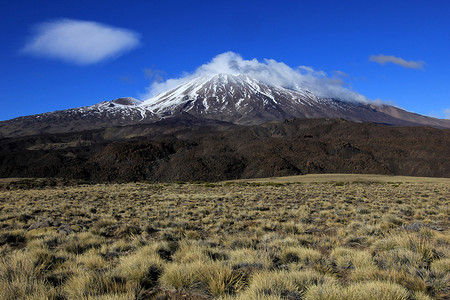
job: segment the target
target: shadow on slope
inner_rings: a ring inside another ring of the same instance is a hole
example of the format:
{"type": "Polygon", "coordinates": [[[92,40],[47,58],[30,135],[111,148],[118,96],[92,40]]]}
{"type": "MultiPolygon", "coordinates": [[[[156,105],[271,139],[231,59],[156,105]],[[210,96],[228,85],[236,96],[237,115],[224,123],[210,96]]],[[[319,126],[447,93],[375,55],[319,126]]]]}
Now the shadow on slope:
{"type": "Polygon", "coordinates": [[[234,125],[223,122],[191,119],[169,120],[147,125],[116,127],[75,133],[33,136],[0,140],[0,177],[56,177],[80,179],[97,182],[112,181],[186,181],[193,180],[212,181],[321,173],[353,173],[445,177],[450,177],[450,130],[425,127],[396,127],[367,123],[357,123],[336,119],[303,119],[250,126],[234,125]]]}

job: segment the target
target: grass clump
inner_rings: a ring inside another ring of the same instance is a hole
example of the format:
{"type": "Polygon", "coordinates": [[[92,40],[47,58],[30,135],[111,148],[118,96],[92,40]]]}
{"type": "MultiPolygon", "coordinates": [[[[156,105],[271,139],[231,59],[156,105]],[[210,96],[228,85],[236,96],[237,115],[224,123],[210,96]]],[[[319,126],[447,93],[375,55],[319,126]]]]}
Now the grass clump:
{"type": "Polygon", "coordinates": [[[96,298],[104,296],[131,294],[132,292],[127,288],[126,281],[124,278],[117,277],[107,272],[98,272],[92,271],[88,272],[80,270],[80,271],[73,275],[71,277],[63,286],[64,295],[70,299],[83,299],[96,298]]]}
{"type": "Polygon", "coordinates": [[[345,290],[344,294],[346,299],[359,300],[359,299],[374,300],[408,300],[410,295],[406,289],[400,285],[395,283],[388,282],[372,281],[368,281],[370,282],[359,283],[351,285],[345,290]]]}
{"type": "Polygon", "coordinates": [[[40,297],[45,298],[48,296],[54,296],[55,292],[53,288],[47,284],[44,280],[40,278],[42,273],[45,272],[45,265],[38,262],[40,260],[27,252],[19,251],[15,251],[7,257],[0,258],[0,299],[20,299],[30,298],[39,299],[40,297]]]}
{"type": "Polygon", "coordinates": [[[297,263],[306,266],[312,265],[322,259],[322,255],[319,251],[312,249],[299,246],[295,247],[287,247],[281,250],[281,259],[284,264],[297,263]]]}
{"type": "Polygon", "coordinates": [[[279,271],[257,273],[251,278],[248,289],[244,293],[247,295],[272,296],[291,299],[301,299],[302,296],[306,291],[309,286],[321,284],[328,285],[333,285],[337,282],[332,276],[321,274],[313,270],[290,271],[284,270],[279,271]]]}
{"type": "Polygon", "coordinates": [[[389,282],[370,281],[368,282],[353,284],[347,287],[343,287],[338,285],[327,285],[323,284],[310,286],[307,290],[304,296],[304,299],[309,300],[317,299],[326,300],[336,300],[340,299],[361,300],[406,300],[411,299],[409,292],[403,287],[397,284],[389,282]]]}
{"type": "Polygon", "coordinates": [[[194,291],[208,295],[215,296],[219,296],[236,292],[243,288],[245,282],[242,280],[243,276],[228,266],[220,262],[211,262],[206,264],[201,261],[197,261],[184,264],[173,263],[167,266],[161,278],[161,285],[181,291],[194,291]]]}
{"type": "Polygon", "coordinates": [[[154,250],[149,245],[140,249],[134,254],[127,256],[122,256],[119,260],[119,262],[115,270],[116,274],[121,277],[126,279],[136,285],[137,288],[142,289],[149,289],[155,287],[164,267],[164,262],[154,250]]]}

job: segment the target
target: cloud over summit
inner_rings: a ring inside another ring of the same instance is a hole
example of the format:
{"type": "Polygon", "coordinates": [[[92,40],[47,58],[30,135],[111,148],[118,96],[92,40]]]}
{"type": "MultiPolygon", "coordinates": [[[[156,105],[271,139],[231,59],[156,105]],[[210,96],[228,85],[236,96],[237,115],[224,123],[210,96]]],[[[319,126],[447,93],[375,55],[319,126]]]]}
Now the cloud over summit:
{"type": "Polygon", "coordinates": [[[44,57],[62,60],[68,62],[83,65],[93,64],[111,58],[116,57],[136,47],[139,43],[139,35],[132,31],[95,22],[67,19],[61,19],[39,24],[34,27],[34,34],[29,40],[20,52],[40,57],[44,57]]]}
{"type": "Polygon", "coordinates": [[[284,63],[271,59],[265,59],[259,62],[257,59],[245,60],[240,55],[233,52],[226,52],[216,56],[209,62],[199,67],[192,73],[188,73],[181,77],[176,79],[171,79],[161,82],[154,82],[148,89],[147,99],[169,90],[185,82],[198,77],[206,76],[210,76],[221,73],[234,75],[243,74],[253,78],[271,86],[279,86],[294,90],[299,90],[305,88],[318,95],[323,97],[336,98],[347,101],[360,102],[368,102],[366,97],[345,87],[345,83],[342,78],[331,77],[324,72],[315,70],[311,67],[303,66],[292,68],[284,63]]]}

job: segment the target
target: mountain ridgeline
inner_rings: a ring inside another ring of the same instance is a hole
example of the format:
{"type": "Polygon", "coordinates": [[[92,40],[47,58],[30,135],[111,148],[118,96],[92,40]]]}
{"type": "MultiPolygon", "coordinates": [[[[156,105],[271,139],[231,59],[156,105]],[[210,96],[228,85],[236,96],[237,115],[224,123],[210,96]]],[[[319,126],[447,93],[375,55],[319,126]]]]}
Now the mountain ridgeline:
{"type": "Polygon", "coordinates": [[[111,127],[154,123],[166,118],[177,118],[181,116],[190,116],[200,119],[217,120],[235,124],[254,125],[297,118],[340,118],[357,122],[368,122],[401,126],[431,126],[439,128],[450,128],[450,120],[444,120],[419,115],[388,105],[347,101],[340,99],[326,98],[318,96],[306,88],[298,87],[287,88],[265,84],[246,75],[215,74],[217,75],[199,77],[183,83],[169,91],[142,102],[128,97],[99,103],[94,105],[22,117],[0,122],[0,137],[14,137],[50,133],[63,133],[111,127]]]}
{"type": "Polygon", "coordinates": [[[0,122],[0,177],[58,177],[100,181],[125,181],[148,180],[158,181],[201,180],[206,181],[319,173],[368,173],[425,176],[450,177],[450,121],[421,116],[392,106],[349,101],[321,97],[302,87],[287,88],[265,84],[245,75],[218,74],[191,79],[169,91],[142,102],[132,98],[121,98],[89,106],[18,118],[0,122]]]}

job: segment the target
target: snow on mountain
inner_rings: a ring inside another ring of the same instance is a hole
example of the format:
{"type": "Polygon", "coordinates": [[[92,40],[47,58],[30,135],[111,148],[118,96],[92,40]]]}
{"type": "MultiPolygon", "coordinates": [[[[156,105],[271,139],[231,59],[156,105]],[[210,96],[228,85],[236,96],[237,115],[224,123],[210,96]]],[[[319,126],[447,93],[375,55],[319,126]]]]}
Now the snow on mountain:
{"type": "Polygon", "coordinates": [[[223,121],[238,124],[259,124],[274,121],[297,118],[342,118],[350,121],[382,123],[396,125],[428,125],[432,126],[450,128],[450,121],[431,118],[411,113],[392,106],[322,97],[318,96],[310,90],[299,85],[288,88],[267,84],[243,74],[234,74],[221,73],[213,75],[201,76],[186,81],[174,88],[142,102],[130,97],[120,98],[110,101],[104,101],[94,105],[17,118],[7,121],[0,122],[0,137],[17,136],[45,133],[57,133],[88,130],[119,126],[125,126],[156,122],[160,120],[175,117],[182,117],[189,115],[195,118],[223,121]]]}
{"type": "Polygon", "coordinates": [[[142,102],[142,106],[146,107],[156,113],[163,112],[171,107],[186,103],[193,100],[201,100],[206,111],[213,105],[218,104],[227,106],[232,105],[238,110],[244,101],[256,96],[260,96],[257,100],[261,100],[263,105],[278,104],[277,100],[281,97],[290,98],[294,101],[309,100],[316,100],[321,99],[303,87],[296,90],[291,90],[280,87],[275,88],[262,83],[246,75],[233,75],[220,73],[213,76],[207,76],[196,78],[185,83],[174,89],[142,102]],[[233,102],[236,98],[238,101],[233,102]]]}
{"type": "Polygon", "coordinates": [[[104,101],[91,106],[87,106],[52,112],[36,115],[33,116],[38,119],[46,119],[44,118],[58,119],[85,118],[86,120],[99,118],[113,120],[117,119],[128,120],[141,120],[146,118],[152,114],[149,111],[139,105],[143,102],[130,97],[124,97],[109,101],[104,101]]]}
{"type": "Polygon", "coordinates": [[[239,74],[235,75],[221,73],[211,76],[203,76],[190,80],[171,90],[144,101],[141,105],[156,115],[165,116],[176,115],[182,112],[197,116],[239,123],[252,124],[292,117],[309,117],[297,109],[301,106],[313,107],[321,103],[330,103],[334,106],[340,106],[341,102],[330,101],[330,99],[320,98],[305,88],[299,88],[295,90],[272,86],[260,82],[246,75],[239,74]]]}
{"type": "Polygon", "coordinates": [[[21,136],[45,133],[59,133],[80,131],[117,126],[122,126],[134,124],[150,119],[154,116],[151,112],[140,106],[141,101],[128,97],[115,99],[111,101],[104,101],[94,105],[75,108],[21,117],[10,120],[0,122],[0,137],[21,136]]]}
{"type": "Polygon", "coordinates": [[[346,118],[352,120],[359,120],[355,110],[373,110],[363,103],[351,102],[328,98],[319,97],[308,89],[297,85],[292,89],[265,84],[247,75],[219,73],[211,76],[202,76],[185,82],[171,90],[144,101],[140,106],[145,108],[155,114],[164,117],[177,115],[183,112],[199,117],[214,119],[242,124],[258,124],[264,122],[281,120],[287,118],[319,118],[323,117],[334,118],[346,118]]]}

